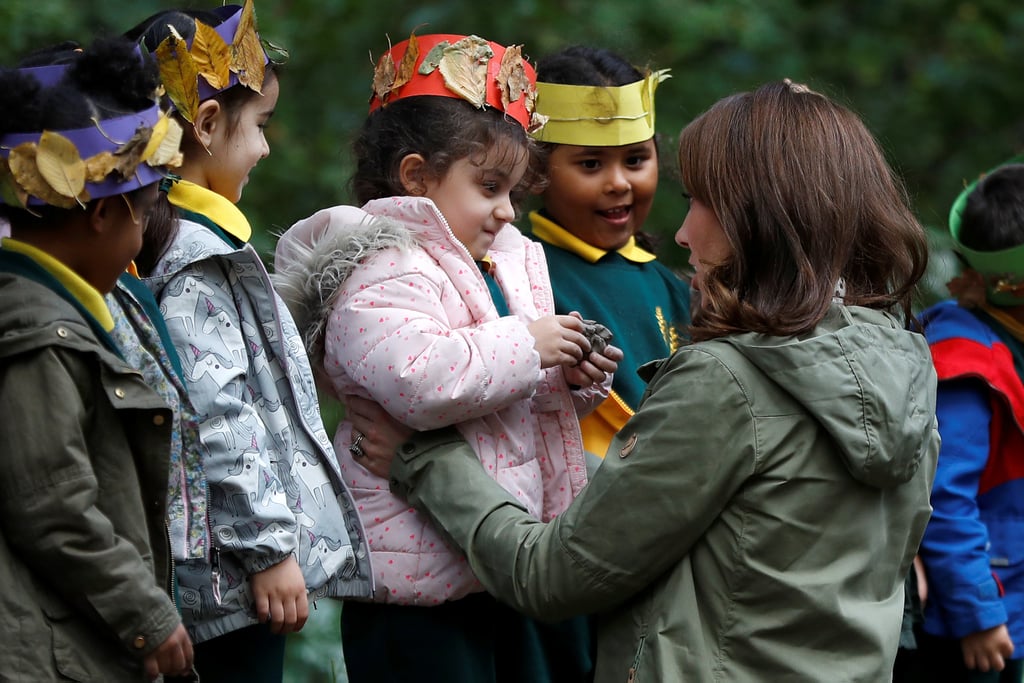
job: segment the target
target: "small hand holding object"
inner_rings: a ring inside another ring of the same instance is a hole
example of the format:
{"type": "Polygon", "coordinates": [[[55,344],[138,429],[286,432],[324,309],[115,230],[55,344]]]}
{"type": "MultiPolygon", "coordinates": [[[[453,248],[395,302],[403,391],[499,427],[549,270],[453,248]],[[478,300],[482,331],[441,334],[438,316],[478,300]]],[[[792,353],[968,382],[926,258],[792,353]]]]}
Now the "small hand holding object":
{"type": "Polygon", "coordinates": [[[623,351],[609,344],[614,336],[607,327],[595,321],[583,319],[574,311],[571,315],[579,317],[584,326],[583,332],[590,345],[590,351],[583,359],[572,365],[565,366],[565,377],[569,384],[581,387],[586,387],[605,381],[607,374],[613,374],[617,369],[618,362],[624,357],[623,351]]]}
{"type": "Polygon", "coordinates": [[[583,360],[586,350],[590,348],[587,338],[584,334],[584,323],[578,315],[552,315],[539,318],[528,325],[528,330],[535,340],[534,347],[541,357],[541,368],[547,368],[559,365],[573,365],[583,360]]]}
{"type": "Polygon", "coordinates": [[[179,677],[184,677],[190,674],[193,663],[193,647],[190,639],[183,625],[179,624],[175,630],[153,651],[146,656],[143,661],[144,670],[149,680],[156,680],[160,674],[179,677]]]}
{"type": "Polygon", "coordinates": [[[262,623],[269,622],[271,631],[277,635],[301,630],[308,618],[308,600],[305,582],[300,568],[294,555],[290,555],[287,559],[267,569],[252,575],[252,588],[258,620],[262,623]]]}
{"type": "Polygon", "coordinates": [[[348,448],[355,460],[369,471],[382,478],[387,478],[392,460],[398,447],[411,437],[414,431],[397,421],[378,404],[371,400],[355,396],[345,396],[344,401],[346,408],[346,416],[352,426],[352,445],[348,448]]]}

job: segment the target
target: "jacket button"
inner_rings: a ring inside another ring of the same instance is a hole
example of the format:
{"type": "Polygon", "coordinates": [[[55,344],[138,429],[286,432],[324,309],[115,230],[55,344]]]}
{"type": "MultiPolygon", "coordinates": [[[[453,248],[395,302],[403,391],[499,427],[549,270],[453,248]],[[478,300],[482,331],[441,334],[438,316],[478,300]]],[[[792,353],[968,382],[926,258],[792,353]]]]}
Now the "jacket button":
{"type": "Polygon", "coordinates": [[[115,396],[120,399],[124,399],[125,397],[125,393],[123,389],[119,388],[117,388],[114,392],[115,396]]]}
{"type": "Polygon", "coordinates": [[[153,424],[157,426],[163,425],[165,421],[164,415],[155,415],[153,418],[153,424]]]}
{"type": "Polygon", "coordinates": [[[410,443],[407,443],[402,446],[402,452],[407,455],[414,453],[416,449],[414,445],[410,443]]]}
{"type": "Polygon", "coordinates": [[[134,638],[132,643],[133,647],[138,650],[145,648],[146,644],[146,639],[143,635],[139,635],[134,638]]]}
{"type": "Polygon", "coordinates": [[[56,331],[56,334],[60,337],[65,339],[68,335],[68,330],[62,327],[58,327],[56,331]]]}

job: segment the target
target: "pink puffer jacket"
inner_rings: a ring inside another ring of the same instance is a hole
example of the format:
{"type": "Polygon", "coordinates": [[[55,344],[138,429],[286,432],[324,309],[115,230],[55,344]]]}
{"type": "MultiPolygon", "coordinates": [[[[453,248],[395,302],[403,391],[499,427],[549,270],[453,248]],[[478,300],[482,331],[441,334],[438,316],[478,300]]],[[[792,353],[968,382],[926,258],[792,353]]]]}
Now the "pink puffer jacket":
{"type": "MultiPolygon", "coordinates": [[[[430,199],[397,197],[372,201],[363,207],[332,207],[299,222],[283,235],[277,249],[275,282],[301,325],[310,331],[311,358],[322,358],[321,375],[335,395],[357,394],[374,399],[405,424],[421,431],[456,424],[490,475],[540,519],[549,520],[562,511],[587,482],[578,418],[604,400],[610,383],[571,393],[560,368],[543,369],[526,324],[555,310],[542,246],[523,237],[510,223],[499,232],[488,255],[512,315],[499,317],[481,272],[430,199]],[[302,295],[300,281],[317,283],[317,296],[302,295]]],[[[452,550],[424,516],[390,493],[387,481],[370,473],[350,456],[351,428],[343,422],[334,439],[342,470],[366,528],[380,601],[429,606],[482,590],[460,553],[452,550]]]]}

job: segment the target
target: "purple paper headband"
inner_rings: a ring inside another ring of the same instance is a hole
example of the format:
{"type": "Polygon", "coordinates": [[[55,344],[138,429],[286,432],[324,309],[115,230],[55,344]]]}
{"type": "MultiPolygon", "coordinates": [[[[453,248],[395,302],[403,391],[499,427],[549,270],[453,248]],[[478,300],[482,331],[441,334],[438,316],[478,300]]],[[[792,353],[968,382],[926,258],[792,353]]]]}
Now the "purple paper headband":
{"type": "MultiPolygon", "coordinates": [[[[93,122],[91,126],[71,130],[19,132],[0,136],[0,203],[23,207],[52,205],[67,209],[94,199],[125,193],[160,181],[165,175],[161,166],[180,164],[180,127],[168,119],[156,103],[145,110],[93,122]]],[[[58,87],[70,64],[23,68],[20,72],[33,78],[44,88],[58,87]]]]}
{"type": "MultiPolygon", "coordinates": [[[[153,128],[162,114],[158,104],[146,110],[115,118],[99,121],[93,126],[73,130],[55,131],[73,143],[83,160],[104,152],[114,153],[133,138],[140,129],[153,128]]],[[[109,174],[101,182],[85,182],[85,189],[92,200],[124,193],[159,182],[167,173],[142,161],[135,167],[134,172],[124,181],[115,174],[109,174]]],[[[15,148],[24,143],[39,143],[44,131],[10,134],[0,137],[0,157],[7,160],[15,148]]],[[[27,201],[28,205],[41,206],[51,203],[30,194],[27,201]]],[[[0,202],[8,203],[1,196],[0,202]]]]}

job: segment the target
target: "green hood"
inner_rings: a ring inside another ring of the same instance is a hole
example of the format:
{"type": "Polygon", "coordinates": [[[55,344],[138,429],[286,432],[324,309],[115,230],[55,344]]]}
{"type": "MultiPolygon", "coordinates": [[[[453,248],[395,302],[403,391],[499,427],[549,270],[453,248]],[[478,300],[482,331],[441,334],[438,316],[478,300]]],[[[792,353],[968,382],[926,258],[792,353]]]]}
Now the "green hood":
{"type": "Polygon", "coordinates": [[[751,333],[723,338],[818,420],[827,432],[833,436],[848,470],[856,480],[878,488],[889,488],[909,481],[918,469],[930,441],[935,419],[934,390],[935,380],[928,346],[922,334],[907,334],[898,321],[885,313],[865,308],[835,305],[811,335],[786,339],[751,333]],[[931,391],[921,393],[922,382],[933,385],[931,391]],[[927,405],[920,403],[920,396],[930,397],[927,405]]]}

